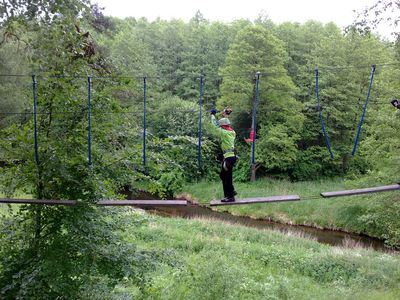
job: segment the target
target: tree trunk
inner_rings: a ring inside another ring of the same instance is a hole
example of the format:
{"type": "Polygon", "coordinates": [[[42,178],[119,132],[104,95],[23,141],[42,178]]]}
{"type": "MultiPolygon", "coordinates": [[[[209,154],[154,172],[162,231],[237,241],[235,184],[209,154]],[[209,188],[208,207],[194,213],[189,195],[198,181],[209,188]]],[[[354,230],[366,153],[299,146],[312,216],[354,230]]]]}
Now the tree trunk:
{"type": "Polygon", "coordinates": [[[251,167],[251,182],[257,181],[256,180],[256,172],[258,168],[257,169],[257,164],[252,164],[251,167]]]}

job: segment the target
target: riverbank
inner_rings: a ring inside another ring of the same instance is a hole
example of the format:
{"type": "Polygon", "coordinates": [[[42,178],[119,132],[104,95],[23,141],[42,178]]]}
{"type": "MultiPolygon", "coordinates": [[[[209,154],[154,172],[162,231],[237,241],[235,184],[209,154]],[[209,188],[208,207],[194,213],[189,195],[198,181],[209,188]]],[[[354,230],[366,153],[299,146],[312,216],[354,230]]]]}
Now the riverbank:
{"type": "MultiPolygon", "coordinates": [[[[132,245],[134,250],[129,254],[128,260],[132,268],[133,272],[127,272],[123,280],[119,281],[115,287],[107,286],[106,282],[113,282],[113,278],[95,278],[98,286],[84,285],[83,298],[92,299],[329,299],[400,299],[400,256],[358,247],[334,247],[320,243],[307,235],[298,235],[288,232],[284,233],[274,229],[258,229],[232,224],[212,218],[200,218],[193,220],[178,218],[167,218],[150,214],[140,209],[124,207],[102,207],[97,209],[110,211],[108,223],[124,224],[117,233],[121,238],[115,247],[126,249],[125,245],[132,245]]],[[[4,212],[9,209],[10,205],[3,205],[4,212]]],[[[4,266],[0,266],[0,276],[4,266]]],[[[63,284],[61,277],[58,283],[63,284]]],[[[15,205],[10,209],[18,209],[15,205]]]]}
{"type": "MultiPolygon", "coordinates": [[[[226,206],[214,209],[221,211],[225,211],[235,215],[245,216],[258,219],[263,219],[286,224],[303,225],[324,229],[337,230],[365,235],[385,240],[386,244],[391,247],[400,248],[400,192],[396,191],[384,193],[326,199],[319,197],[320,192],[366,187],[355,182],[340,180],[331,180],[293,183],[285,180],[278,180],[262,179],[252,183],[240,183],[234,184],[238,193],[237,198],[257,197],[290,194],[297,194],[301,196],[301,201],[293,202],[258,204],[235,206],[226,206]]],[[[186,185],[183,189],[183,194],[202,204],[207,205],[211,199],[221,199],[223,196],[220,182],[211,182],[202,181],[186,185]]]]}
{"type": "Polygon", "coordinates": [[[371,250],[359,248],[347,249],[325,245],[309,239],[281,233],[276,231],[254,229],[209,219],[188,220],[179,218],[166,218],[140,213],[140,209],[127,213],[135,223],[126,229],[126,239],[137,245],[138,253],[142,253],[138,262],[142,286],[121,284],[117,290],[121,293],[127,293],[136,299],[398,299],[400,295],[400,257],[371,250]]]}
{"type": "Polygon", "coordinates": [[[366,248],[395,254],[393,250],[389,249],[385,246],[384,241],[364,235],[355,234],[337,230],[331,230],[321,229],[309,226],[301,225],[292,225],[265,220],[233,215],[227,212],[223,212],[214,210],[209,207],[200,204],[190,204],[187,206],[162,206],[150,208],[144,208],[149,212],[158,216],[175,217],[179,217],[187,219],[206,219],[226,222],[226,223],[260,229],[261,230],[274,230],[289,235],[303,237],[317,241],[328,245],[346,248],[366,248]]]}

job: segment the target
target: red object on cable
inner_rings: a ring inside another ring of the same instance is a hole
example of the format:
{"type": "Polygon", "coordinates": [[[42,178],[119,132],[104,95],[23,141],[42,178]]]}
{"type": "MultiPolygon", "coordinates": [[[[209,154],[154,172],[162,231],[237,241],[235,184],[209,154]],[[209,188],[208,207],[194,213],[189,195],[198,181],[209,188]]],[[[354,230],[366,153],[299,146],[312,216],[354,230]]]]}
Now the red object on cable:
{"type": "Polygon", "coordinates": [[[251,130],[250,133],[250,138],[249,139],[245,139],[246,142],[250,143],[254,141],[255,134],[254,130],[251,130]]]}

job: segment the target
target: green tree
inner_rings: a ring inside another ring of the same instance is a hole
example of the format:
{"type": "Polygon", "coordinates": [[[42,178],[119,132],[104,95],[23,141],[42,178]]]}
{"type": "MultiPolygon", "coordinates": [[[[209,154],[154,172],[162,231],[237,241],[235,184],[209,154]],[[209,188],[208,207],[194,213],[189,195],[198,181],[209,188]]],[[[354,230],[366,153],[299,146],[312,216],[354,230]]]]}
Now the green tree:
{"type": "Polygon", "coordinates": [[[0,78],[0,128],[8,126],[15,122],[19,122],[27,118],[30,115],[22,113],[29,111],[31,102],[28,95],[30,79],[26,77],[22,77],[19,75],[29,75],[28,61],[29,57],[29,50],[26,46],[25,37],[19,37],[7,34],[6,30],[0,30],[0,33],[4,38],[3,42],[0,46],[0,74],[2,75],[0,78]]]}
{"type": "Polygon", "coordinates": [[[240,132],[250,127],[251,111],[255,95],[254,86],[254,76],[258,71],[266,75],[261,75],[259,104],[257,114],[258,132],[257,139],[257,160],[267,171],[282,172],[290,169],[295,161],[297,151],[297,145],[302,127],[303,117],[301,113],[302,105],[295,98],[296,88],[284,68],[287,58],[282,42],[273,35],[270,30],[259,25],[255,26],[251,25],[239,31],[228,52],[225,65],[221,70],[224,80],[221,86],[222,97],[218,102],[219,107],[232,106],[234,113],[232,118],[235,128],[240,132]],[[285,143],[283,153],[281,141],[285,143]]]}
{"type": "Polygon", "coordinates": [[[148,49],[147,55],[150,55],[156,67],[157,83],[155,87],[158,91],[171,93],[176,96],[177,86],[182,79],[177,74],[177,70],[178,70],[182,61],[182,55],[184,48],[184,38],[185,24],[179,20],[174,20],[169,22],[158,19],[151,23],[143,18],[137,20],[129,18],[122,22],[127,22],[132,29],[131,32],[136,35],[138,44],[140,44],[148,49]]]}
{"type": "Polygon", "coordinates": [[[297,23],[284,23],[276,27],[275,31],[277,35],[285,44],[289,56],[286,67],[290,76],[297,87],[296,99],[303,103],[303,113],[305,117],[304,125],[298,145],[301,150],[298,154],[297,163],[295,164],[292,176],[298,179],[306,179],[315,178],[322,175],[327,175],[323,170],[330,170],[329,159],[325,159],[327,151],[320,136],[321,128],[316,110],[314,68],[317,64],[318,57],[316,57],[315,52],[325,37],[331,36],[332,32],[337,32],[336,27],[331,24],[324,25],[318,22],[313,21],[309,21],[301,25],[297,23]]]}
{"type": "Polygon", "coordinates": [[[182,79],[176,88],[179,96],[184,99],[189,99],[198,98],[199,92],[199,85],[198,80],[193,80],[201,75],[205,75],[205,102],[215,103],[215,101],[219,95],[219,90],[218,71],[223,63],[230,43],[233,37],[232,30],[226,25],[222,23],[216,22],[211,23],[203,17],[201,13],[197,12],[194,18],[191,19],[187,26],[185,34],[185,50],[182,56],[182,62],[178,71],[182,79]]]}
{"type": "MultiPolygon", "coordinates": [[[[357,127],[360,119],[364,103],[367,95],[370,78],[371,65],[380,61],[385,61],[390,57],[389,53],[384,44],[380,42],[377,38],[371,35],[363,36],[353,30],[343,36],[339,29],[335,25],[331,25],[333,30],[331,34],[322,39],[320,44],[315,50],[314,55],[316,59],[316,63],[320,68],[320,95],[323,114],[326,122],[327,130],[336,158],[332,166],[338,172],[343,174],[349,172],[353,163],[364,165],[358,160],[363,158],[357,155],[354,160],[351,156],[352,148],[354,144],[357,127]],[[339,66],[336,68],[330,68],[327,66],[339,66]],[[366,66],[363,68],[357,68],[357,66],[366,66]]],[[[373,104],[374,97],[379,93],[374,84],[372,91],[370,100],[373,104]]],[[[377,79],[381,70],[378,69],[375,78],[377,79]]],[[[321,146],[322,144],[322,135],[320,135],[321,146]]],[[[365,122],[368,122],[368,114],[365,122]]],[[[362,140],[359,146],[362,147],[362,140]]],[[[361,169],[362,172],[366,171],[361,169]]]]}
{"type": "Polygon", "coordinates": [[[395,37],[397,46],[400,41],[400,33],[397,28],[397,26],[400,20],[399,15],[400,2],[397,0],[380,0],[369,6],[359,13],[356,19],[353,23],[349,28],[351,29],[355,27],[362,33],[369,33],[373,30],[379,28],[382,24],[390,26],[392,29],[392,35],[395,37]]]}
{"type": "Polygon", "coordinates": [[[167,22],[159,20],[154,26],[158,25],[158,39],[153,41],[153,43],[159,42],[152,50],[152,54],[157,65],[157,69],[159,77],[159,84],[161,87],[161,91],[177,95],[178,86],[182,79],[178,73],[182,62],[184,49],[184,34],[186,25],[181,20],[174,20],[167,22]]]}
{"type": "MultiPolygon", "coordinates": [[[[121,109],[106,86],[104,81],[94,79],[92,100],[93,124],[93,166],[88,166],[87,154],[88,119],[86,73],[99,76],[112,74],[112,67],[108,66],[98,51],[82,16],[90,12],[85,2],[73,1],[48,1],[36,6],[25,6],[26,3],[11,2],[22,13],[16,16],[10,8],[8,21],[23,24],[22,32],[33,37],[29,44],[29,61],[38,72],[38,98],[39,164],[35,163],[32,133],[33,123],[31,118],[20,124],[14,124],[1,131],[1,161],[6,163],[2,171],[2,190],[10,195],[18,191],[24,191],[40,199],[77,199],[77,207],[54,207],[26,206],[8,218],[2,219],[0,240],[0,297],[7,299],[30,298],[63,298],[76,299],[99,281],[99,289],[104,291],[112,289],[118,279],[131,277],[133,273],[129,261],[135,254],[132,245],[121,243],[120,224],[113,221],[114,216],[109,212],[99,209],[94,204],[97,199],[117,197],[122,185],[129,180],[125,175],[130,167],[125,161],[135,161],[135,155],[122,146],[120,130],[124,128],[124,121],[118,113],[121,109]],[[29,18],[32,9],[36,8],[34,18],[29,18]]],[[[11,28],[6,21],[5,28],[11,28]]]]}

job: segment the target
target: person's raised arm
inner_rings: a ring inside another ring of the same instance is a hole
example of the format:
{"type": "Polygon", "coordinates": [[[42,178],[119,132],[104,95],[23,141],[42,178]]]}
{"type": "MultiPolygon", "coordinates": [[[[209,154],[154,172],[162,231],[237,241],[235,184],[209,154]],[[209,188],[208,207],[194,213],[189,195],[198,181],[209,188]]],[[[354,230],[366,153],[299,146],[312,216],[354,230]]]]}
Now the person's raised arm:
{"type": "Polygon", "coordinates": [[[211,122],[215,127],[220,128],[220,126],[217,120],[216,119],[215,114],[216,116],[217,110],[214,108],[210,110],[211,118],[211,122]]]}

